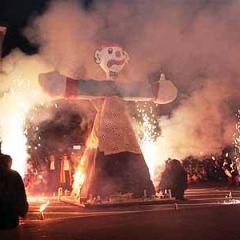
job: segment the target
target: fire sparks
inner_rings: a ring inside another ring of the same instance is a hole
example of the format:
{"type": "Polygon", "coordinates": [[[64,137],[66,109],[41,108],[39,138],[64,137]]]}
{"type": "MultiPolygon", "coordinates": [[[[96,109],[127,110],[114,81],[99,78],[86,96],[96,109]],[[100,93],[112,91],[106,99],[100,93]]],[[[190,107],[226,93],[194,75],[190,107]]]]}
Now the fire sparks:
{"type": "Polygon", "coordinates": [[[139,105],[138,102],[136,106],[137,110],[137,118],[136,124],[137,134],[141,144],[143,144],[149,142],[154,142],[160,134],[160,130],[156,117],[154,113],[154,109],[152,105],[150,105],[146,102],[145,101],[144,105],[139,105]]]}
{"type": "Polygon", "coordinates": [[[156,158],[154,148],[155,150],[155,142],[160,135],[161,131],[157,121],[157,119],[154,113],[154,108],[151,103],[146,102],[142,105],[138,104],[139,103],[136,104],[137,112],[137,116],[135,119],[135,127],[138,138],[144,157],[149,169],[152,180],[154,176],[155,166],[156,168],[155,163],[156,158]]]}

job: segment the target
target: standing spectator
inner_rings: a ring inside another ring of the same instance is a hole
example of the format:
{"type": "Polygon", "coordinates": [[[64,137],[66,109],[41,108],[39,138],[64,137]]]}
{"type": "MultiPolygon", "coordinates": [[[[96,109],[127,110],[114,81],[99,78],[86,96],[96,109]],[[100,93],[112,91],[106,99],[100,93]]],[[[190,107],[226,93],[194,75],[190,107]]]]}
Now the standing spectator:
{"type": "Polygon", "coordinates": [[[65,190],[71,190],[72,180],[72,168],[71,163],[67,155],[68,154],[64,154],[61,160],[60,173],[60,183],[65,190]]]}
{"type": "Polygon", "coordinates": [[[25,218],[28,210],[28,204],[24,187],[23,181],[20,175],[15,171],[11,169],[12,162],[12,158],[8,155],[1,155],[0,158],[0,229],[7,229],[16,228],[19,223],[19,217],[25,218]]]}
{"type": "Polygon", "coordinates": [[[174,159],[172,160],[171,161],[172,182],[172,196],[176,198],[176,200],[185,200],[184,197],[184,192],[187,188],[188,187],[187,180],[187,173],[181,164],[182,163],[178,160],[174,159]]]}
{"type": "Polygon", "coordinates": [[[51,154],[48,159],[48,181],[49,185],[48,183],[49,189],[51,191],[55,191],[57,189],[58,185],[57,177],[58,173],[58,167],[56,159],[54,155],[52,154],[51,154]]]}

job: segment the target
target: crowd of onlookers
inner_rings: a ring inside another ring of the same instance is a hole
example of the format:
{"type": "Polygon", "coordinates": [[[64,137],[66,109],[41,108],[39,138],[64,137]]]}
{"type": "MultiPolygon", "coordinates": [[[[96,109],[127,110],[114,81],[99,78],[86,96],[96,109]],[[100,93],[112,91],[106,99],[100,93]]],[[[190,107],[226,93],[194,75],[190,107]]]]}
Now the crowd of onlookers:
{"type": "Polygon", "coordinates": [[[27,169],[26,174],[24,178],[24,183],[26,188],[29,193],[40,193],[38,192],[47,193],[56,193],[57,189],[61,187],[65,190],[71,191],[72,189],[74,171],[78,164],[79,156],[76,154],[70,154],[64,153],[58,156],[53,154],[48,155],[45,159],[42,160],[41,164],[35,164],[40,161],[35,161],[32,159],[28,159],[27,164],[27,169]]]}
{"type": "Polygon", "coordinates": [[[227,180],[227,176],[225,173],[223,166],[224,162],[224,158],[221,156],[211,156],[207,157],[207,156],[199,158],[195,158],[195,157],[190,156],[182,160],[182,164],[185,169],[187,173],[188,183],[192,183],[208,181],[225,181],[227,180]]]}
{"type": "MultiPolygon", "coordinates": [[[[24,181],[28,191],[33,192],[56,192],[58,187],[62,187],[65,189],[71,190],[72,185],[73,181],[74,169],[75,171],[80,156],[76,156],[76,154],[70,154],[68,155],[64,154],[61,156],[57,157],[52,154],[50,154],[40,166],[36,166],[35,162],[33,160],[29,160],[27,166],[27,174],[25,177],[24,181]]],[[[190,184],[194,183],[214,181],[221,182],[227,182],[231,185],[240,185],[240,177],[239,173],[240,167],[237,166],[236,162],[232,161],[231,158],[227,157],[224,155],[206,156],[196,157],[190,156],[184,159],[180,160],[181,164],[185,170],[187,174],[187,183],[190,184]]],[[[164,169],[162,167],[159,172],[161,176],[164,169]]],[[[158,177],[155,182],[155,184],[158,184],[160,178],[158,177]]],[[[172,159],[168,159],[166,163],[172,159]]]]}
{"type": "Polygon", "coordinates": [[[206,156],[198,158],[191,156],[188,157],[182,160],[182,164],[187,173],[188,184],[189,183],[194,183],[210,181],[227,181],[231,185],[239,185],[239,178],[240,180],[238,162],[231,159],[230,158],[223,155],[218,155],[216,156],[206,156]]]}
{"type": "Polygon", "coordinates": [[[157,193],[162,193],[163,195],[167,193],[171,190],[173,197],[180,200],[184,200],[184,192],[187,188],[189,184],[203,182],[227,182],[231,186],[240,186],[240,167],[239,160],[234,158],[229,157],[227,153],[226,155],[210,156],[206,156],[198,158],[190,156],[180,161],[176,159],[169,159],[165,161],[165,169],[161,172],[157,188],[157,193]]]}

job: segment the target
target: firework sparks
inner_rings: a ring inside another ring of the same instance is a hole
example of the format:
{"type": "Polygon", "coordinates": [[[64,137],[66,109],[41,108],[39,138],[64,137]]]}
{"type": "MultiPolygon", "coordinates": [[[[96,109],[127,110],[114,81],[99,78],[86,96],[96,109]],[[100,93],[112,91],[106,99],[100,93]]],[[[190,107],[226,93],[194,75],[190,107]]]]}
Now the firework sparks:
{"type": "Polygon", "coordinates": [[[160,128],[156,119],[156,117],[154,113],[154,108],[152,104],[146,102],[142,105],[141,105],[137,103],[136,106],[137,112],[137,116],[134,120],[135,124],[134,126],[144,157],[149,169],[152,180],[154,176],[155,166],[155,160],[156,158],[154,148],[155,150],[155,142],[160,135],[160,128]]]}
{"type": "Polygon", "coordinates": [[[157,122],[156,117],[154,113],[154,109],[152,105],[150,105],[145,102],[143,106],[138,104],[136,105],[137,111],[137,118],[136,125],[135,125],[139,141],[142,144],[150,142],[155,142],[155,141],[158,137],[160,134],[160,129],[157,122]]]}
{"type": "Polygon", "coordinates": [[[36,57],[28,57],[19,52],[15,51],[3,60],[3,72],[0,74],[2,83],[0,91],[0,116],[1,114],[0,123],[0,136],[2,140],[2,149],[3,153],[11,155],[13,162],[12,168],[17,171],[23,176],[25,172],[27,157],[28,159],[27,132],[25,129],[26,117],[30,109],[31,109],[40,102],[50,99],[45,95],[44,95],[38,85],[37,78],[38,80],[38,73],[44,70],[39,61],[36,57]]]}

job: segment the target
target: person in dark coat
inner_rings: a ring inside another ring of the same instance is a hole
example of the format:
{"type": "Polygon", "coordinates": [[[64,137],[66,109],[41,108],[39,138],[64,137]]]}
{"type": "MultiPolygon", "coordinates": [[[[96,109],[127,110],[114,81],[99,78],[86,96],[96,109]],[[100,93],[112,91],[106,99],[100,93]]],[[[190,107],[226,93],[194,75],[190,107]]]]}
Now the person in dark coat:
{"type": "Polygon", "coordinates": [[[9,229],[16,228],[19,223],[19,217],[25,218],[28,210],[28,204],[27,200],[24,186],[23,181],[19,173],[11,169],[12,162],[12,158],[8,155],[2,155],[0,158],[0,229],[9,229]]]}
{"type": "Polygon", "coordinates": [[[182,163],[178,160],[175,159],[171,160],[171,164],[172,182],[172,196],[176,198],[176,200],[185,200],[184,195],[184,193],[188,186],[187,181],[187,173],[181,164],[182,163]]]}
{"type": "Polygon", "coordinates": [[[48,159],[48,187],[50,191],[51,192],[57,191],[56,190],[59,185],[58,176],[58,166],[56,158],[53,154],[51,154],[48,159]]]}

